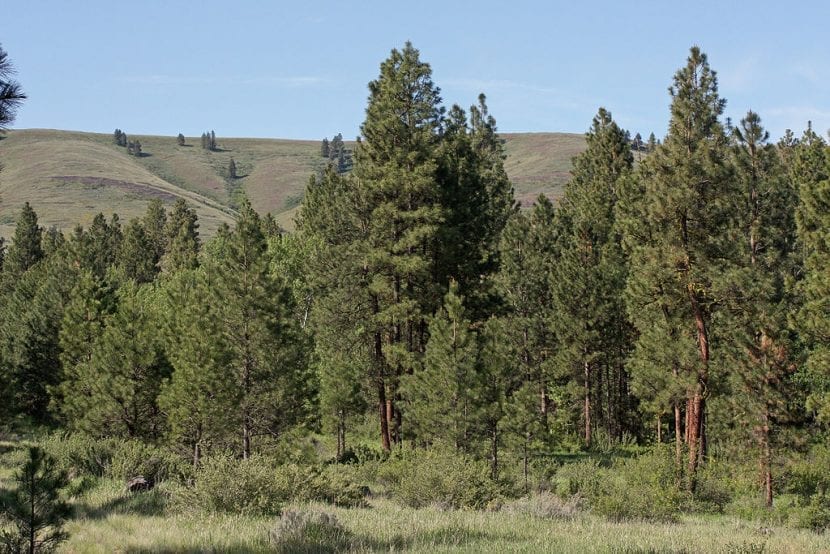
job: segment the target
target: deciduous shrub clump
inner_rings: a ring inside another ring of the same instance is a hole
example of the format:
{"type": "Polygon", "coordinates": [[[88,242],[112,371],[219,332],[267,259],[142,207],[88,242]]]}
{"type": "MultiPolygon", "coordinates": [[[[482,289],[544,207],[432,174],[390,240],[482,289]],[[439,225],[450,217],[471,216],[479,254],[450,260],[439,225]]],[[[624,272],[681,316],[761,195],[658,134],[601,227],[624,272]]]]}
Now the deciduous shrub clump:
{"type": "Polygon", "coordinates": [[[396,500],[407,506],[418,508],[433,505],[450,508],[483,508],[500,496],[499,485],[490,479],[489,468],[485,462],[473,459],[463,454],[436,449],[431,449],[404,453],[390,459],[378,470],[378,480],[385,485],[396,500]]]}
{"type": "Polygon", "coordinates": [[[206,458],[195,475],[193,486],[181,488],[174,497],[174,502],[184,509],[196,510],[210,513],[219,512],[265,515],[279,514],[288,502],[321,502],[350,507],[365,505],[365,489],[345,474],[336,466],[301,466],[294,464],[277,465],[269,458],[255,457],[245,460],[237,460],[228,454],[206,458]]]}

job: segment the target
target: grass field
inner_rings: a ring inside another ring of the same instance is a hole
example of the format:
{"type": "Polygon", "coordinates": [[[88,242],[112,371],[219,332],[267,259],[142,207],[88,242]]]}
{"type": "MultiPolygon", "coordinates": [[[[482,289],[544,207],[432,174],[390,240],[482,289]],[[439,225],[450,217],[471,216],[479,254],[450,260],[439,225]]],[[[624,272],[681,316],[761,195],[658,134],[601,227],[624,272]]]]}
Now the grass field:
{"type": "MultiPolygon", "coordinates": [[[[634,521],[613,522],[580,509],[569,513],[547,511],[544,505],[521,499],[483,510],[448,510],[435,507],[416,509],[404,507],[384,495],[370,498],[365,508],[342,508],[321,504],[288,505],[283,512],[328,514],[337,519],[336,537],[305,532],[289,541],[272,539],[272,532],[281,518],[191,512],[169,500],[181,485],[165,481],[148,493],[125,493],[122,482],[99,478],[86,487],[74,483],[75,495],[71,498],[74,514],[66,526],[71,538],[58,551],[73,553],[320,552],[448,552],[685,553],[785,553],[830,552],[830,534],[775,527],[723,515],[681,517],[675,524],[634,521]]],[[[7,486],[19,442],[0,442],[0,488],[7,486]]]]}
{"type": "MultiPolygon", "coordinates": [[[[328,548],[307,544],[307,550],[320,552],[344,550],[360,552],[571,552],[619,552],[634,553],[657,552],[701,552],[764,553],[830,552],[830,538],[809,532],[781,528],[769,529],[743,521],[721,517],[685,519],[677,524],[634,522],[611,522],[585,513],[572,519],[553,519],[503,511],[447,511],[434,508],[414,509],[402,507],[389,500],[376,499],[366,508],[338,508],[324,505],[298,506],[299,510],[321,511],[333,514],[346,531],[346,546],[328,548]]],[[[123,504],[73,520],[66,528],[72,534],[62,551],[84,553],[131,552],[273,552],[274,546],[269,539],[269,531],[275,526],[277,518],[251,517],[228,515],[191,515],[173,514],[133,513],[123,504]]],[[[119,505],[109,498],[109,507],[119,505]]],[[[290,550],[298,550],[296,543],[290,550]]]]}
{"type": "MultiPolygon", "coordinates": [[[[319,142],[271,139],[217,138],[219,150],[212,152],[201,149],[199,137],[187,137],[185,146],[178,146],[175,137],[130,135],[130,140],[138,139],[142,145],[143,157],[128,156],[125,149],[114,145],[111,135],[79,132],[34,129],[10,131],[0,142],[0,236],[11,237],[15,220],[22,204],[28,200],[38,214],[42,225],[70,229],[77,224],[87,225],[98,212],[119,214],[124,222],[143,213],[150,198],[159,198],[169,205],[181,196],[197,208],[203,235],[212,236],[221,223],[233,220],[234,189],[243,190],[257,210],[263,213],[271,212],[284,227],[293,229],[293,219],[310,175],[324,166],[324,161],[319,155],[319,142]],[[236,162],[239,177],[228,185],[227,168],[231,157],[236,162]]],[[[584,148],[584,137],[573,134],[505,134],[506,168],[515,188],[517,199],[528,206],[540,192],[557,198],[568,175],[572,157],[584,148]]]]}

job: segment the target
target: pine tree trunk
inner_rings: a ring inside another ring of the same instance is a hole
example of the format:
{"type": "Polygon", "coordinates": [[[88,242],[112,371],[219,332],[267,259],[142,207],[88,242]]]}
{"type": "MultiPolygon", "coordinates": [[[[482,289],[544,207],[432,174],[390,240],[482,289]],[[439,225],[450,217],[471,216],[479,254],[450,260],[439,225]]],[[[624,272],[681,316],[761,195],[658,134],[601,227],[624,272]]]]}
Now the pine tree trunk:
{"type": "Polygon", "coordinates": [[[345,453],[346,446],[345,445],[345,415],[342,409],[338,411],[337,438],[337,459],[340,460],[342,459],[345,453]]]}
{"type": "Polygon", "coordinates": [[[584,377],[585,381],[584,388],[584,438],[586,447],[590,447],[592,438],[591,433],[591,412],[590,389],[590,363],[586,361],[584,364],[584,377]]]}
{"type": "Polygon", "coordinates": [[[702,311],[699,305],[698,300],[690,284],[688,288],[690,302],[695,320],[701,365],[698,375],[698,382],[695,387],[692,399],[692,413],[689,421],[690,427],[687,431],[689,435],[689,491],[694,493],[697,482],[697,469],[705,450],[705,438],[704,419],[705,401],[703,397],[708,379],[709,347],[708,335],[702,311]]]}
{"type": "Polygon", "coordinates": [[[679,481],[682,474],[682,428],[681,409],[679,404],[675,401],[674,406],[675,436],[675,443],[676,469],[679,481]]]}
{"type": "Polygon", "coordinates": [[[660,444],[662,443],[662,428],[661,415],[658,414],[656,417],[656,425],[657,443],[660,444]]]}
{"type": "Polygon", "coordinates": [[[250,443],[251,439],[251,433],[249,417],[248,417],[247,412],[243,417],[243,459],[249,459],[251,454],[251,447],[250,443]]]}
{"type": "Polygon", "coordinates": [[[496,480],[498,476],[498,437],[498,426],[497,422],[493,422],[491,433],[491,479],[496,480]]]}
{"type": "MultiPolygon", "coordinates": [[[[388,453],[391,449],[391,444],[389,428],[387,416],[386,385],[384,377],[384,371],[385,363],[382,344],[383,339],[380,331],[374,331],[374,350],[373,355],[377,373],[377,379],[376,383],[378,398],[378,412],[380,424],[381,442],[382,449],[388,453]]],[[[372,296],[372,311],[375,316],[380,312],[379,301],[377,296],[372,296]]]]}
{"type": "Polygon", "coordinates": [[[695,389],[691,404],[692,413],[689,419],[691,428],[688,432],[689,438],[688,477],[688,491],[694,493],[697,485],[697,470],[699,462],[700,434],[703,402],[700,384],[695,389]]]}
{"type": "Polygon", "coordinates": [[[385,384],[383,378],[379,376],[377,385],[378,401],[380,423],[381,441],[382,449],[388,453],[391,449],[391,443],[387,415],[387,405],[385,388],[385,384]]]}
{"type": "Polygon", "coordinates": [[[773,504],[773,496],[771,467],[772,459],[770,435],[770,425],[769,408],[765,406],[760,436],[761,448],[761,466],[764,494],[765,506],[771,508],[773,504]]]}

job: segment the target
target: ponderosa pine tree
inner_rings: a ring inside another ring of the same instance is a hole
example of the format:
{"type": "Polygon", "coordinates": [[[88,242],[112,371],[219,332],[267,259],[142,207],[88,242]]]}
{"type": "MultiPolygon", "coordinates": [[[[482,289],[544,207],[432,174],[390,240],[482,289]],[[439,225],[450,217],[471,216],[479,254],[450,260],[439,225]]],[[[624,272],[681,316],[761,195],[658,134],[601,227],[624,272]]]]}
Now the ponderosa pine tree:
{"type": "Polygon", "coordinates": [[[147,238],[152,248],[153,256],[153,262],[156,267],[160,267],[160,261],[167,248],[167,237],[165,231],[167,220],[167,213],[160,199],[152,199],[148,204],[142,223],[147,238]]]}
{"type": "Polygon", "coordinates": [[[26,98],[19,83],[12,78],[15,72],[15,70],[5,50],[0,45],[0,132],[4,131],[14,122],[17,110],[20,105],[26,98]]]}
{"type": "Polygon", "coordinates": [[[89,269],[100,279],[104,279],[109,268],[115,263],[122,238],[122,231],[117,216],[113,214],[111,221],[107,222],[103,214],[99,213],[94,218],[88,229],[84,230],[80,225],[76,227],[69,239],[69,248],[72,261],[77,267],[89,269]]]}
{"type": "Polygon", "coordinates": [[[368,227],[368,211],[360,203],[353,177],[340,175],[332,166],[328,166],[320,177],[311,176],[297,222],[298,237],[307,253],[303,258],[302,272],[307,280],[306,305],[309,312],[302,317],[314,335],[315,357],[320,380],[320,402],[324,423],[334,422],[339,450],[345,450],[347,420],[358,413],[371,401],[372,390],[376,390],[376,376],[372,356],[374,335],[365,322],[371,319],[371,302],[364,259],[366,231],[368,227]]]}
{"type": "Polygon", "coordinates": [[[370,93],[365,122],[361,127],[362,138],[356,148],[355,181],[369,212],[366,240],[366,271],[372,306],[371,325],[373,336],[373,363],[377,386],[377,399],[381,421],[381,442],[385,451],[401,439],[401,411],[396,405],[399,400],[398,380],[402,374],[415,371],[427,339],[425,317],[437,309],[441,287],[432,280],[432,259],[437,232],[444,215],[436,175],[437,165],[436,154],[441,120],[440,91],[432,82],[430,66],[420,60],[418,51],[408,42],[401,52],[395,49],[381,65],[380,77],[369,84],[370,93]]]}
{"type": "Polygon", "coordinates": [[[210,453],[213,448],[220,450],[232,447],[236,438],[237,420],[232,415],[239,397],[232,373],[226,370],[232,362],[230,346],[226,343],[210,292],[211,277],[206,268],[180,269],[164,285],[161,295],[163,331],[167,354],[173,368],[172,376],[163,384],[159,398],[159,405],[168,422],[168,438],[173,445],[181,446],[192,459],[194,466],[198,466],[203,456],[210,453]]]}
{"type": "Polygon", "coordinates": [[[794,254],[796,194],[785,175],[775,147],[767,142],[769,135],[762,127],[760,117],[751,110],[733,131],[734,142],[733,153],[736,180],[739,185],[739,204],[735,224],[740,231],[740,249],[733,267],[725,270],[719,280],[719,296],[723,305],[715,320],[720,355],[716,363],[732,390],[726,400],[731,405],[730,413],[739,427],[750,431],[757,450],[765,503],[770,508],[773,500],[773,439],[777,423],[785,418],[789,402],[787,395],[790,376],[795,366],[795,348],[786,317],[795,310],[796,304],[788,286],[796,274],[794,254]]]}
{"type": "Polygon", "coordinates": [[[626,263],[614,223],[619,184],[632,171],[633,157],[624,133],[604,108],[600,108],[586,137],[587,150],[575,158],[571,181],[566,185],[565,194],[560,204],[559,220],[565,222],[560,230],[558,255],[553,265],[550,279],[555,317],[551,321],[557,337],[557,359],[562,374],[581,384],[582,424],[585,444],[591,446],[592,428],[603,423],[609,435],[619,438],[625,428],[625,419],[632,403],[627,390],[628,380],[624,367],[626,354],[630,350],[631,336],[622,298],[627,271],[626,263]]]}
{"type": "Polygon", "coordinates": [[[181,133],[180,132],[177,136],[177,145],[180,146],[184,146],[186,141],[184,135],[181,133]]]}
{"type": "Polygon", "coordinates": [[[551,393],[558,384],[553,368],[553,356],[557,346],[551,323],[554,316],[550,284],[552,265],[557,255],[557,217],[552,202],[546,197],[540,195],[530,212],[516,212],[505,226],[499,247],[501,268],[496,278],[499,292],[503,298],[506,312],[496,326],[502,336],[489,338],[490,350],[499,353],[498,360],[513,356],[507,368],[498,363],[489,368],[490,381],[504,387],[498,396],[493,390],[490,395],[503,400],[504,414],[497,414],[499,419],[505,414],[510,418],[504,430],[513,434],[507,441],[523,453],[525,468],[532,452],[549,441],[553,406],[551,393]]]}
{"type": "Polygon", "coordinates": [[[486,318],[493,307],[495,294],[492,276],[498,268],[498,242],[502,231],[512,213],[517,209],[512,188],[503,165],[505,156],[501,139],[497,136],[495,120],[489,113],[483,93],[477,106],[470,107],[470,120],[459,106],[452,107],[445,121],[439,153],[438,179],[440,184],[441,200],[445,215],[439,231],[439,245],[436,263],[436,279],[444,281],[455,280],[464,294],[472,320],[486,318]]]}
{"type": "Polygon", "coordinates": [[[807,341],[810,350],[804,373],[810,389],[807,407],[826,426],[830,421],[830,157],[825,141],[815,133],[810,125],[794,149],[790,172],[791,178],[800,195],[796,215],[798,239],[804,262],[804,278],[799,284],[799,291],[803,299],[803,304],[794,323],[807,341]]]}
{"type": "Polygon", "coordinates": [[[34,554],[54,551],[59,544],[68,538],[68,534],[63,529],[63,524],[71,513],[71,508],[61,497],[61,489],[69,484],[67,476],[56,467],[55,460],[37,446],[29,446],[22,466],[14,474],[12,480],[16,485],[12,490],[3,492],[0,496],[0,518],[8,521],[12,528],[0,530],[0,551],[12,554],[34,554]]]}
{"type": "Polygon", "coordinates": [[[74,273],[63,258],[57,254],[38,263],[15,281],[13,288],[4,295],[0,320],[0,376],[7,385],[2,392],[9,396],[8,401],[14,412],[26,415],[40,422],[48,422],[49,389],[59,383],[61,378],[60,353],[58,336],[65,300],[74,283],[74,273]]]}
{"type": "Polygon", "coordinates": [[[147,235],[141,220],[135,218],[129,222],[125,230],[115,261],[116,268],[120,274],[121,278],[131,280],[139,284],[152,282],[157,273],[156,256],[156,247],[147,235]]]}
{"type": "Polygon", "coordinates": [[[165,272],[171,273],[181,269],[192,269],[198,265],[198,257],[200,249],[197,214],[193,208],[189,207],[184,199],[177,199],[165,225],[165,237],[166,250],[161,260],[162,267],[165,272]]]}
{"type": "Polygon", "coordinates": [[[88,269],[81,268],[76,283],[68,296],[59,331],[60,362],[62,370],[61,382],[50,390],[50,409],[56,419],[71,427],[73,421],[82,419],[87,407],[87,397],[91,395],[95,376],[89,375],[94,345],[97,339],[102,335],[107,319],[116,309],[116,300],[114,290],[88,269]]]}
{"type": "Polygon", "coordinates": [[[480,397],[477,368],[478,352],[477,335],[471,330],[471,323],[465,316],[463,300],[459,293],[457,283],[453,280],[444,299],[444,306],[429,322],[430,337],[426,345],[422,370],[401,377],[401,390],[407,401],[406,412],[415,436],[420,443],[428,444],[435,440],[442,440],[460,450],[469,450],[476,428],[477,402],[480,397]]]}
{"type": "Polygon", "coordinates": [[[640,359],[671,361],[663,367],[665,372],[686,373],[686,441],[688,448],[687,483],[690,491],[696,488],[698,466],[705,453],[706,398],[710,389],[711,318],[715,305],[713,282],[722,268],[722,260],[730,258],[734,241],[731,233],[733,185],[727,150],[727,140],[719,120],[726,102],[718,96],[716,73],[710,69],[706,55],[693,46],[685,66],[676,73],[670,92],[672,99],[669,131],[664,144],[642,162],[644,182],[639,226],[651,226],[650,233],[629,228],[628,245],[631,261],[628,283],[628,311],[642,338],[653,333],[656,321],[667,319],[662,338],[654,336],[640,341],[640,359]],[[691,344],[697,351],[697,359],[692,364],[687,354],[691,344]],[[643,351],[647,347],[660,349],[656,352],[643,351]],[[645,236],[650,240],[641,243],[638,239],[645,236]]]}
{"type": "Polygon", "coordinates": [[[220,328],[216,340],[227,347],[225,370],[231,372],[237,401],[228,408],[228,414],[238,425],[242,458],[251,457],[253,437],[266,433],[276,437],[289,426],[301,420],[307,408],[305,395],[308,378],[305,340],[293,315],[292,297],[281,276],[272,274],[267,243],[263,234],[261,219],[244,198],[234,231],[222,227],[207,262],[213,275],[210,288],[214,314],[220,328]]]}
{"type": "Polygon", "coordinates": [[[152,287],[127,282],[120,287],[117,294],[118,309],[105,320],[104,329],[94,342],[89,361],[80,363],[76,368],[77,387],[63,390],[64,401],[75,417],[68,420],[71,427],[97,437],[120,436],[156,441],[162,435],[164,420],[156,402],[162,382],[170,373],[169,364],[165,357],[161,338],[155,330],[157,315],[153,306],[152,287]]]}
{"type": "Polygon", "coordinates": [[[552,265],[557,254],[557,224],[553,203],[545,196],[540,195],[528,213],[520,212],[513,215],[504,230],[499,248],[501,268],[497,277],[499,288],[507,309],[503,325],[505,332],[504,340],[509,343],[519,359],[515,360],[517,381],[508,394],[522,387],[524,383],[533,383],[536,392],[535,401],[524,409],[537,416],[547,431],[551,405],[550,394],[554,379],[551,360],[556,348],[556,339],[552,331],[551,320],[555,315],[550,290],[550,280],[552,265]]]}
{"type": "Polygon", "coordinates": [[[17,221],[12,243],[9,247],[4,262],[4,272],[11,280],[19,277],[44,257],[42,246],[43,230],[38,224],[37,214],[27,201],[23,207],[17,221]]]}

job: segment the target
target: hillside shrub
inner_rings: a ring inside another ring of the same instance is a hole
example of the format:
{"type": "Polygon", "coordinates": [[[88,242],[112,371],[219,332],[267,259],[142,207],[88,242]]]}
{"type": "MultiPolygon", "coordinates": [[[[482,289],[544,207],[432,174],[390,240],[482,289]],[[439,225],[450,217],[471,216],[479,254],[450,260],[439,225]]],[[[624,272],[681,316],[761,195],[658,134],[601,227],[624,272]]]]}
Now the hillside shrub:
{"type": "Polygon", "coordinates": [[[450,450],[431,449],[408,452],[392,457],[378,469],[378,481],[385,486],[396,500],[407,506],[417,508],[432,505],[448,508],[471,508],[480,509],[485,507],[500,496],[500,486],[490,479],[488,465],[484,462],[472,459],[468,456],[450,450]]]}

